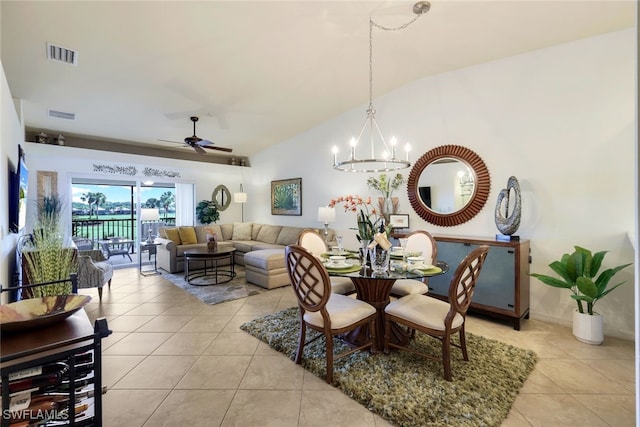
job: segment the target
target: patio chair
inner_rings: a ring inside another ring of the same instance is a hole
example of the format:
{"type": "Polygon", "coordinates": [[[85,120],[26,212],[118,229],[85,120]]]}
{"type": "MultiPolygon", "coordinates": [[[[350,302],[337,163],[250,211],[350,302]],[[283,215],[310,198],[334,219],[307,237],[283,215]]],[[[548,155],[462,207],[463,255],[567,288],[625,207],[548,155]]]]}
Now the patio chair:
{"type": "Polygon", "coordinates": [[[113,237],[110,242],[102,242],[101,245],[104,252],[107,260],[116,255],[122,255],[123,257],[127,256],[131,262],[132,260],[129,253],[130,249],[130,244],[124,243],[118,243],[121,238],[117,237],[113,237]]]}
{"type": "Polygon", "coordinates": [[[463,360],[468,361],[465,336],[465,324],[466,314],[471,301],[477,280],[489,250],[489,246],[483,245],[478,247],[465,257],[458,266],[450,283],[447,302],[425,295],[418,294],[408,295],[390,303],[385,308],[385,352],[389,351],[390,347],[403,349],[433,360],[442,362],[444,371],[444,378],[448,381],[452,381],[451,368],[451,345],[460,348],[463,356],[463,360]],[[423,352],[409,345],[395,344],[390,341],[391,326],[394,322],[438,339],[442,341],[442,355],[438,357],[423,352]],[[452,341],[452,336],[455,332],[459,334],[459,344],[452,341]]]}
{"type": "Polygon", "coordinates": [[[337,359],[367,348],[373,351],[375,342],[375,325],[377,313],[373,306],[363,301],[331,292],[331,285],[327,271],[318,259],[303,247],[296,245],[290,245],[285,248],[285,263],[292,286],[298,301],[300,316],[300,328],[298,337],[299,341],[295,359],[296,365],[301,363],[305,346],[319,338],[324,337],[326,342],[326,383],[333,383],[333,360],[337,359]],[[334,356],[333,343],[333,337],[343,334],[369,324],[370,340],[361,345],[334,356]],[[307,327],[320,332],[316,337],[305,343],[307,327]]]}

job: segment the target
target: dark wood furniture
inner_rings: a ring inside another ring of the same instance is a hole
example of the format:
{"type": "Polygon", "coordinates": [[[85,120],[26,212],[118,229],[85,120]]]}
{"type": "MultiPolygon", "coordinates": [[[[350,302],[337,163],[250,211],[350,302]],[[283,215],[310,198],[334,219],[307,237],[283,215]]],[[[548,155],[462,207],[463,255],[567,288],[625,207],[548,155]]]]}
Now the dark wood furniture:
{"type": "MultiPolygon", "coordinates": [[[[476,286],[469,312],[482,314],[512,322],[514,329],[519,330],[522,319],[529,317],[530,293],[529,266],[531,261],[529,240],[511,241],[507,242],[477,237],[453,236],[435,236],[438,247],[438,258],[446,262],[450,265],[458,265],[465,256],[480,245],[488,245],[490,249],[481,275],[476,286]]],[[[448,288],[454,272],[449,273],[429,279],[429,295],[448,301],[448,288]]]]}
{"type": "Polygon", "coordinates": [[[235,271],[234,254],[235,248],[231,247],[218,248],[212,251],[206,248],[200,248],[188,250],[184,252],[185,264],[185,279],[189,284],[197,286],[204,286],[215,285],[229,282],[236,276],[235,271]],[[193,268],[196,263],[200,268],[193,268]],[[226,263],[220,264],[221,260],[226,263]],[[210,261],[210,267],[207,266],[210,261]]]}
{"type": "MultiPolygon", "coordinates": [[[[106,319],[97,319],[93,328],[84,308],[65,319],[39,329],[2,334],[2,345],[0,349],[0,365],[2,384],[2,406],[3,414],[9,410],[10,402],[15,395],[9,391],[27,388],[31,400],[48,392],[62,394],[57,398],[64,400],[60,407],[46,414],[67,418],[68,425],[82,426],[89,425],[100,427],[102,423],[102,393],[105,392],[102,385],[101,350],[101,339],[109,335],[106,319]],[[41,370],[45,372],[52,367],[63,367],[64,374],[58,372],[58,380],[52,381],[47,375],[37,374],[41,370]],[[36,387],[38,381],[54,382],[36,387]],[[85,410],[76,414],[77,409],[85,410]]],[[[24,414],[34,422],[45,413],[27,410],[24,414]]],[[[1,427],[9,426],[10,421],[9,417],[2,416],[1,427]]]]}
{"type": "MultiPolygon", "coordinates": [[[[366,267],[355,273],[342,273],[338,271],[330,270],[328,275],[350,277],[356,289],[357,298],[373,306],[377,310],[376,327],[376,337],[384,337],[385,327],[385,308],[390,302],[391,290],[397,279],[420,279],[426,277],[431,278],[444,274],[448,271],[448,264],[439,260],[436,264],[442,271],[435,274],[425,274],[413,271],[390,271],[382,275],[374,274],[370,268],[366,267]]],[[[369,333],[367,324],[345,335],[343,340],[353,346],[360,346],[368,339],[369,333]]],[[[390,342],[400,345],[406,344],[406,334],[401,330],[399,324],[391,326],[390,342]]],[[[380,338],[376,343],[376,350],[384,351],[384,342],[380,338]]]]}

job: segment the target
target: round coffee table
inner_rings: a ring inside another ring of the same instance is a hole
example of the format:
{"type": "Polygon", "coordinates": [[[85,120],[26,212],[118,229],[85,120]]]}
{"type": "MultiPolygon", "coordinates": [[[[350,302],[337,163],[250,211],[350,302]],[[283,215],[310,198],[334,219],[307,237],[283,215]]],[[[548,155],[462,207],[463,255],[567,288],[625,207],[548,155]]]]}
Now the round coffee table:
{"type": "Polygon", "coordinates": [[[234,253],[236,249],[232,247],[227,248],[219,248],[214,251],[209,250],[206,248],[188,250],[184,252],[185,264],[185,279],[189,284],[197,286],[204,286],[215,285],[229,282],[236,276],[235,272],[234,253]],[[193,268],[196,262],[201,265],[201,268],[193,268]],[[218,264],[222,261],[228,261],[223,265],[218,264]]]}

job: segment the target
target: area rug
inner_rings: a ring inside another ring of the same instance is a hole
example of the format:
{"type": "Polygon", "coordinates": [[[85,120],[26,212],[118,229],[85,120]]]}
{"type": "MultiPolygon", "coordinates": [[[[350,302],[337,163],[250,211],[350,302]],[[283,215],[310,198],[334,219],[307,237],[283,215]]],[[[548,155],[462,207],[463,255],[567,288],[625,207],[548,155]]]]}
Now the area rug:
{"type": "Polygon", "coordinates": [[[261,293],[268,290],[246,282],[245,271],[243,267],[236,265],[235,267],[236,277],[229,282],[217,285],[201,286],[192,285],[186,282],[183,272],[173,274],[163,273],[163,277],[175,285],[195,296],[205,303],[212,305],[224,302],[243,298],[261,293]]]}
{"type": "MultiPolygon", "coordinates": [[[[475,335],[466,333],[470,362],[463,362],[460,349],[452,349],[452,364],[453,382],[447,382],[443,377],[441,364],[417,356],[405,351],[394,351],[389,354],[358,352],[334,362],[334,385],[350,397],[393,424],[404,427],[427,426],[499,426],[506,417],[520,389],[536,363],[536,356],[534,352],[475,335]]],[[[274,349],[294,359],[298,335],[298,307],[284,310],[243,324],[241,329],[265,342],[274,349]]],[[[302,366],[319,377],[325,378],[325,344],[322,338],[305,347],[302,366]]],[[[440,355],[440,342],[418,333],[413,344],[435,355],[440,355]]],[[[340,340],[335,340],[336,351],[343,351],[346,347],[340,340]]],[[[317,332],[307,329],[308,339],[317,332]]]]}

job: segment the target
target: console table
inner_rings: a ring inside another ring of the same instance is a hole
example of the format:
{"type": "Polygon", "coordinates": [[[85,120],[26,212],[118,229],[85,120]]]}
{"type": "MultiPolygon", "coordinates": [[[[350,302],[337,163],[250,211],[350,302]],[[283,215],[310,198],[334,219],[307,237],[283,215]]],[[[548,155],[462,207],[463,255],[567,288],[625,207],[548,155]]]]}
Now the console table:
{"type": "Polygon", "coordinates": [[[448,287],[457,266],[467,254],[480,245],[489,245],[490,249],[476,286],[469,311],[494,317],[512,321],[514,329],[519,330],[521,321],[529,316],[530,293],[529,267],[531,261],[529,240],[511,241],[507,242],[475,237],[455,236],[434,236],[437,244],[438,259],[448,263],[450,268],[446,274],[429,279],[429,295],[444,300],[448,300],[448,287]]]}

